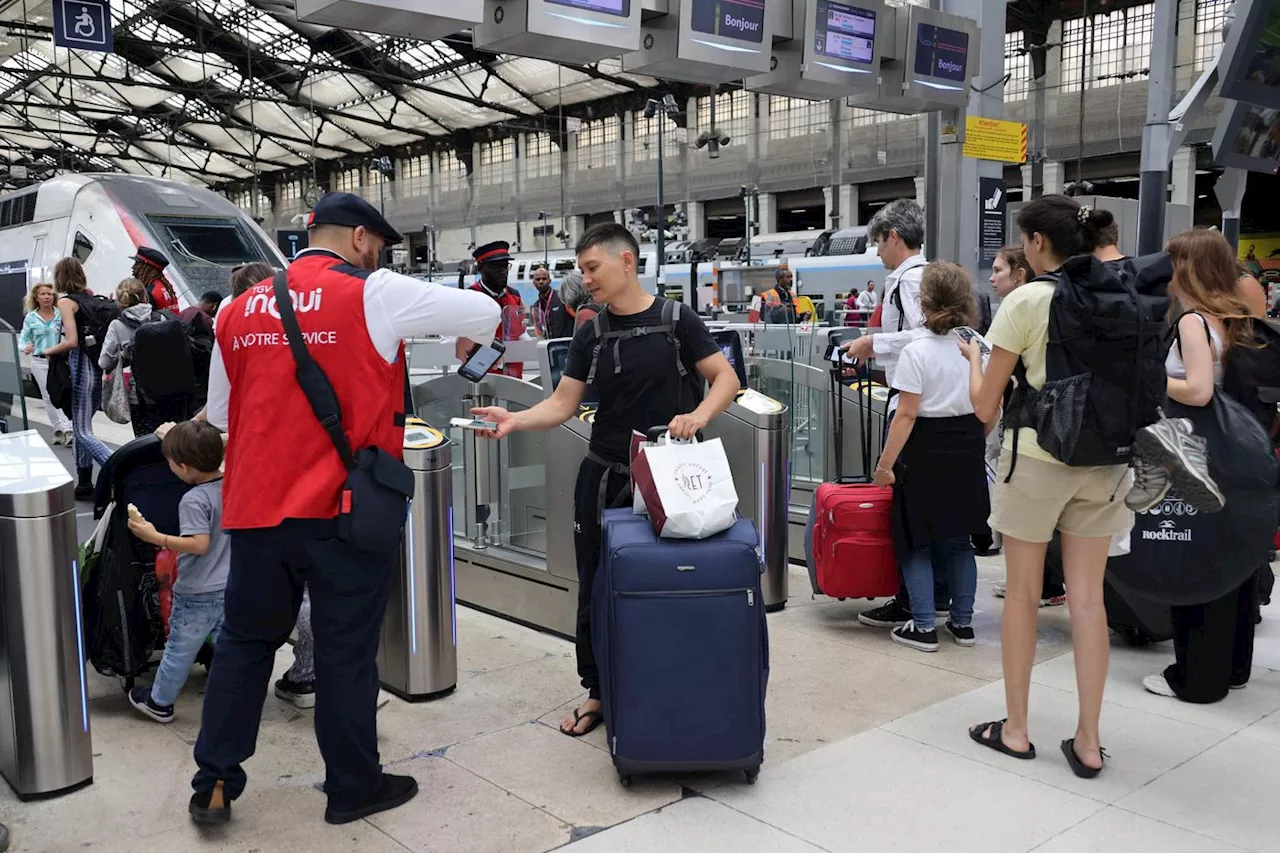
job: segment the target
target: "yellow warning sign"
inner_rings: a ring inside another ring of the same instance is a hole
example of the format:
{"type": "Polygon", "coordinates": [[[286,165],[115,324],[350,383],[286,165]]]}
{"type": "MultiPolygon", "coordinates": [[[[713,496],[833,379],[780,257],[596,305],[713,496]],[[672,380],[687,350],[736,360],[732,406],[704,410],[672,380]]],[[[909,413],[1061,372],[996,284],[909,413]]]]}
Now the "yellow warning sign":
{"type": "Polygon", "coordinates": [[[1023,123],[970,116],[966,118],[966,137],[963,149],[964,156],[996,161],[1021,164],[1027,161],[1027,125],[1023,123]]]}

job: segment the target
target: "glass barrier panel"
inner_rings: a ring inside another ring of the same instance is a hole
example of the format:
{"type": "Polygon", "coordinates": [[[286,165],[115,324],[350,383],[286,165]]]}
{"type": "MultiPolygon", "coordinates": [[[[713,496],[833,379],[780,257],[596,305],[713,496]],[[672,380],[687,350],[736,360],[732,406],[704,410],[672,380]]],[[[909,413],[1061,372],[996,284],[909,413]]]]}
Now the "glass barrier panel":
{"type": "Polygon", "coordinates": [[[449,425],[454,417],[468,417],[471,406],[469,399],[461,397],[451,397],[431,401],[417,407],[415,414],[429,425],[441,431],[452,443],[451,482],[454,512],[453,517],[454,535],[464,537],[468,536],[469,521],[475,511],[468,505],[465,457],[466,430],[449,425]]]}
{"type": "Polygon", "coordinates": [[[18,419],[17,430],[29,429],[24,383],[25,371],[22,364],[18,344],[19,334],[5,321],[0,318],[0,423],[10,424],[10,419],[18,419]]]}
{"type": "MultiPolygon", "coordinates": [[[[490,541],[495,545],[545,559],[547,542],[546,434],[542,432],[518,432],[498,442],[501,462],[498,473],[497,513],[490,521],[490,541]]],[[[497,398],[493,404],[517,412],[527,407],[497,398]]]]}

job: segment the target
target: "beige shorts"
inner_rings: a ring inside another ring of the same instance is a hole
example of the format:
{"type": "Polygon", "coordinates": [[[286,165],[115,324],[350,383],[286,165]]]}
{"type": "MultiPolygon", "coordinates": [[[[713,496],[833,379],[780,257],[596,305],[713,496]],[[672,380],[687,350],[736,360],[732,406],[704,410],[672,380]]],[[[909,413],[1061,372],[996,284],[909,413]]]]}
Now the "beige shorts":
{"type": "Polygon", "coordinates": [[[1123,533],[1131,528],[1134,517],[1123,501],[1132,484],[1131,474],[1127,466],[1073,467],[1019,454],[1011,481],[1006,483],[1012,455],[1006,450],[1000,455],[989,525],[1003,535],[1028,542],[1049,542],[1055,530],[1082,537],[1101,538],[1123,533]]]}

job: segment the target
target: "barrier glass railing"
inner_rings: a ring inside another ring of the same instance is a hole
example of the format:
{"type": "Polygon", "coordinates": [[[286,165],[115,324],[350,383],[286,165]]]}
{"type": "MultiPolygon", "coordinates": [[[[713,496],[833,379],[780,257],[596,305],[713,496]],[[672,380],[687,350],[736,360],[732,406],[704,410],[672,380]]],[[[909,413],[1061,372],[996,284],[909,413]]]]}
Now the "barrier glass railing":
{"type": "Polygon", "coordinates": [[[19,346],[19,333],[8,323],[0,318],[0,422],[14,431],[29,429],[24,384],[25,371],[22,364],[19,346]]]}

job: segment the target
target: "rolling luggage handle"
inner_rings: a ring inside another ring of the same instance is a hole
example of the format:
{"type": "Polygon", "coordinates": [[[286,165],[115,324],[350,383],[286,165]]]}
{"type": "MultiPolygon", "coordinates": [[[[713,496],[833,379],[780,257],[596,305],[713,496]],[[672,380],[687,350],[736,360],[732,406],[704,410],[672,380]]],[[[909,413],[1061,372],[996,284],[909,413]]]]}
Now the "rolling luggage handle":
{"type": "Polygon", "coordinates": [[[836,459],[836,474],[834,482],[838,484],[849,482],[872,482],[870,457],[872,446],[871,430],[873,425],[871,402],[871,381],[869,371],[863,366],[859,368],[858,387],[859,393],[866,388],[865,414],[862,418],[861,442],[863,469],[862,479],[852,478],[846,480],[843,470],[844,424],[843,408],[845,384],[842,382],[843,364],[837,363],[830,368],[831,398],[834,448],[836,459]]]}

